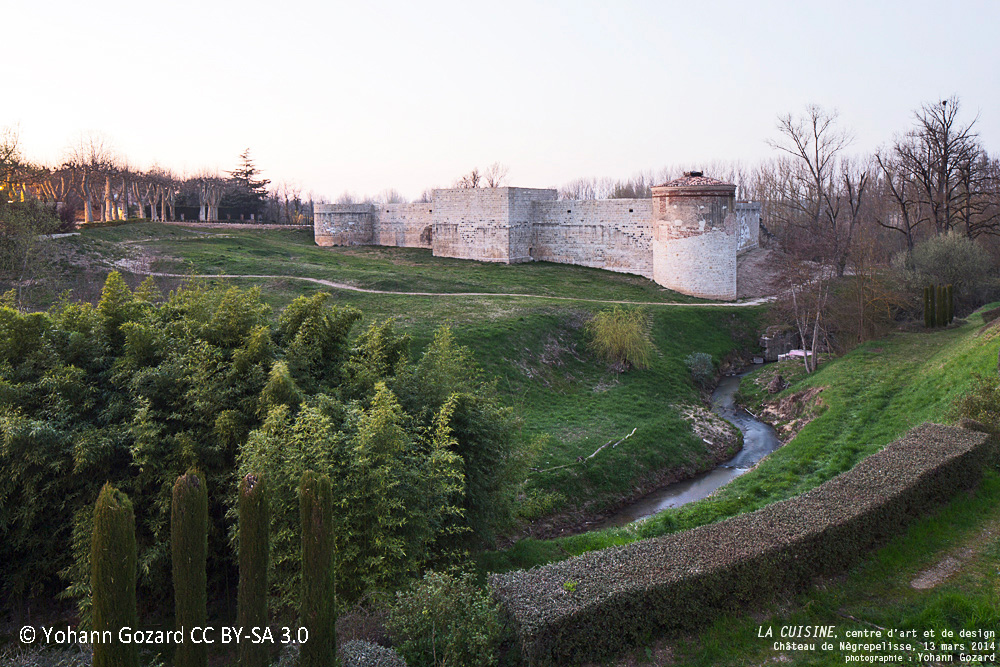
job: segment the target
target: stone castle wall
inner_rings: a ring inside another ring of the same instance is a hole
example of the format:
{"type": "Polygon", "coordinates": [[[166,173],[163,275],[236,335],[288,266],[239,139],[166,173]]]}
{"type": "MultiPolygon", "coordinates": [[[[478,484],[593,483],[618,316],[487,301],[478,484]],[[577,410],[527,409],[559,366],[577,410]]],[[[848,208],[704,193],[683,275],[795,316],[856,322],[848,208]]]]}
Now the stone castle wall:
{"type": "Polygon", "coordinates": [[[614,200],[569,200],[537,202],[532,209],[532,258],[536,260],[580,265],[652,277],[652,256],[651,252],[652,230],[650,223],[651,203],[650,199],[618,199],[614,200]]]}
{"type": "Polygon", "coordinates": [[[505,188],[436,189],[430,203],[367,205],[316,205],[314,234],[318,245],[375,245],[430,248],[435,256],[507,263],[542,261],[581,265],[644,276],[681,293],[717,299],[736,299],[736,254],[758,246],[760,204],[735,204],[731,193],[656,187],[651,199],[583,200],[559,200],[555,189],[505,188]]]}

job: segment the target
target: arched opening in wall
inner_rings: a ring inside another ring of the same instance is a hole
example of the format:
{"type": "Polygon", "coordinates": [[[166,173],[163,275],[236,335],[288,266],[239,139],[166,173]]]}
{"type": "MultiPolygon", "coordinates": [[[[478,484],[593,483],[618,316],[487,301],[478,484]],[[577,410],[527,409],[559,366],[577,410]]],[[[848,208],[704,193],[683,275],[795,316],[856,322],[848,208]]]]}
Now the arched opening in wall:
{"type": "Polygon", "coordinates": [[[428,225],[422,231],[420,235],[420,241],[422,244],[426,244],[430,245],[432,242],[433,231],[432,226],[428,225]]]}

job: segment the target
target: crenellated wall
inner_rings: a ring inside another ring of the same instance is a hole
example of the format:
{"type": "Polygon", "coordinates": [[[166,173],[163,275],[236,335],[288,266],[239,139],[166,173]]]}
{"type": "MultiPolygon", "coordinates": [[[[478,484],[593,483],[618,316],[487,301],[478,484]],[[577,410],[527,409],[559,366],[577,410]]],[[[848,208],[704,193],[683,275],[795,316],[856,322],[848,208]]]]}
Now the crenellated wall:
{"type": "Polygon", "coordinates": [[[556,189],[510,188],[435,189],[430,203],[369,205],[315,205],[315,235],[317,245],[375,245],[430,248],[435,256],[506,263],[545,261],[580,265],[645,276],[664,286],[686,294],[717,299],[736,299],[737,254],[758,246],[760,205],[734,202],[734,186],[696,174],[653,188],[652,199],[558,200],[556,189]]]}

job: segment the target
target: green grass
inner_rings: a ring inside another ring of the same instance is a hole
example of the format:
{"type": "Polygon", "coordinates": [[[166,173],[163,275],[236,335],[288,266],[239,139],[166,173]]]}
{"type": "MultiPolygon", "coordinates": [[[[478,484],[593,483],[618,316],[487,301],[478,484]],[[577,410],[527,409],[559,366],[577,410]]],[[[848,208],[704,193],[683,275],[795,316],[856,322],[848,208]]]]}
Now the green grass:
{"type": "Polygon", "coordinates": [[[586,299],[658,302],[704,303],[704,300],[679,294],[638,276],[543,262],[512,265],[433,257],[430,250],[411,248],[386,248],[371,246],[339,247],[318,247],[309,230],[200,229],[154,223],[141,223],[87,231],[79,237],[66,239],[67,245],[81,245],[91,249],[124,243],[154,248],[161,257],[153,265],[154,270],[168,273],[289,275],[334,280],[366,289],[419,292],[476,292],[525,294],[586,299]]]}
{"type": "MultiPolygon", "coordinates": [[[[754,470],[734,480],[707,499],[664,512],[637,525],[553,540],[522,540],[509,549],[480,555],[480,567],[487,572],[526,568],[588,551],[715,522],[801,493],[846,470],[918,424],[928,421],[948,423],[953,402],[970,387],[975,373],[996,372],[996,347],[1000,339],[998,327],[981,334],[982,316],[976,313],[961,327],[930,332],[898,333],[880,341],[868,343],[840,358],[822,365],[815,374],[805,376],[794,361],[779,369],[793,382],[778,398],[812,387],[825,387],[819,395],[825,409],[790,442],[764,459],[754,470]]],[[[753,404],[762,400],[767,380],[776,370],[773,366],[744,379],[740,393],[753,404]],[[755,375],[765,375],[758,385],[755,375]]]]}
{"type": "MultiPolygon", "coordinates": [[[[534,467],[542,469],[571,464],[568,469],[529,474],[522,514],[530,519],[564,508],[586,506],[596,511],[652,481],[664,468],[701,469],[711,465],[704,444],[692,431],[675,406],[701,402],[682,359],[693,352],[709,352],[718,362],[738,345],[751,346],[758,308],[647,306],[655,350],[648,367],[619,375],[610,371],[589,348],[584,325],[599,309],[611,307],[594,300],[625,300],[641,302],[698,302],[639,277],[580,267],[543,263],[504,265],[433,257],[428,250],[378,247],[317,248],[309,231],[202,229],[152,223],[139,223],[84,231],[80,236],[62,239],[63,274],[80,271],[80,263],[111,270],[113,262],[140,255],[151,257],[153,271],[190,274],[257,274],[319,278],[371,289],[425,292],[484,292],[483,296],[377,294],[335,289],[293,279],[227,279],[218,281],[245,286],[260,285],[268,302],[277,310],[296,297],[327,289],[337,304],[355,306],[365,314],[361,326],[390,317],[412,337],[412,354],[418,355],[441,325],[450,325],[457,340],[472,349],[476,360],[523,422],[523,438],[535,446],[534,467]],[[608,448],[584,466],[575,463],[604,444],[629,434],[635,427],[637,433],[618,448],[608,448]],[[533,294],[543,298],[504,296],[499,293],[533,294]]],[[[159,279],[165,290],[177,286],[179,279],[159,279]]]]}

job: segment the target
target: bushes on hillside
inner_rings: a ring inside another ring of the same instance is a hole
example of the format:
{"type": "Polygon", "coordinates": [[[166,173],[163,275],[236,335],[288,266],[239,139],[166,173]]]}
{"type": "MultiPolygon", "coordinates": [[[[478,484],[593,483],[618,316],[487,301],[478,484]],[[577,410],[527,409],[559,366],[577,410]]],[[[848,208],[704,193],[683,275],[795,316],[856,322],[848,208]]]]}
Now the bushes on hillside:
{"type": "Polygon", "coordinates": [[[690,372],[694,381],[703,388],[708,386],[715,377],[715,370],[711,355],[704,353],[693,353],[685,358],[685,364],[690,372]]]}
{"type": "Polygon", "coordinates": [[[956,231],[945,235],[936,236],[917,244],[909,258],[903,253],[894,258],[893,263],[914,295],[922,293],[923,287],[929,284],[954,285],[954,300],[964,312],[983,303],[998,293],[997,271],[986,249],[979,243],[956,231]]]}
{"type": "Polygon", "coordinates": [[[476,586],[470,574],[456,576],[432,571],[425,574],[422,580],[416,581],[404,592],[398,593],[387,624],[395,646],[410,667],[435,667],[439,665],[474,665],[486,667],[496,664],[496,652],[501,633],[496,603],[491,600],[489,594],[476,586]]]}
{"type": "Polygon", "coordinates": [[[627,371],[631,366],[640,369],[648,366],[654,348],[649,335],[649,325],[646,315],[642,310],[615,306],[610,310],[599,311],[587,324],[586,328],[591,338],[591,347],[601,359],[619,372],[627,371]]]}

